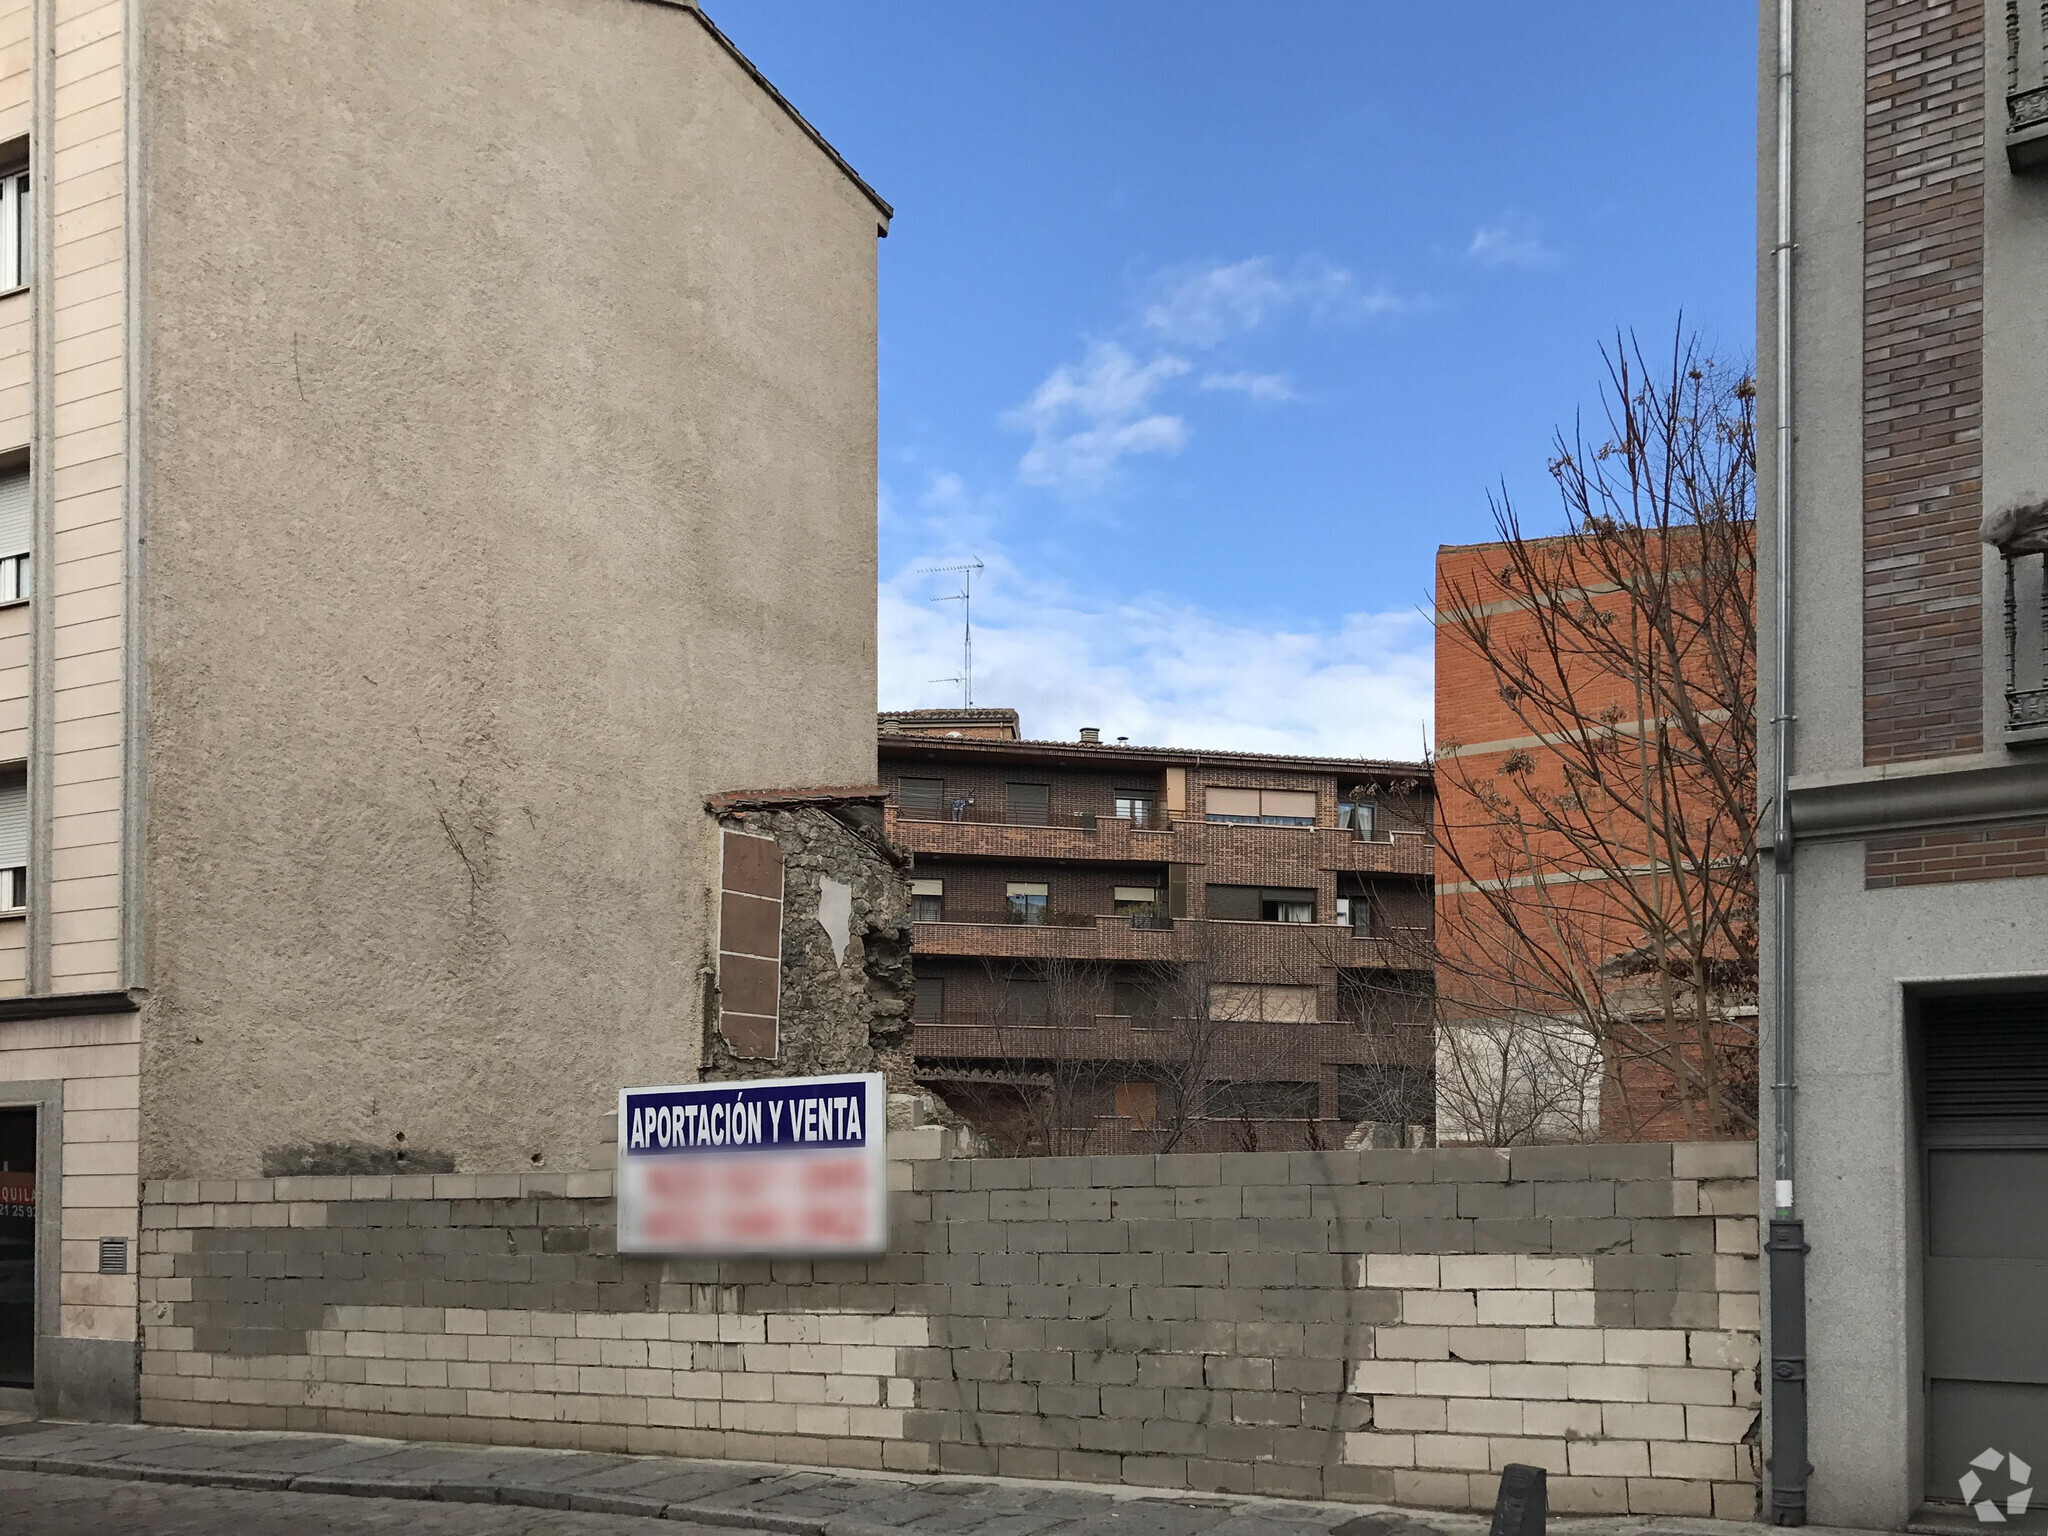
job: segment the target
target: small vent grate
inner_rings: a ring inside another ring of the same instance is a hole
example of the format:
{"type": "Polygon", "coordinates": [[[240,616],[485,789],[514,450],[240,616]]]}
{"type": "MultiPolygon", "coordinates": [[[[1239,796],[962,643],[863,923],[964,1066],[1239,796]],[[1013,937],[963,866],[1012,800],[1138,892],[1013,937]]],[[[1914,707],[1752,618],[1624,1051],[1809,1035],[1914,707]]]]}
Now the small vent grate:
{"type": "Polygon", "coordinates": [[[1928,1122],[2030,1119],[2048,1120],[2048,993],[1929,998],[1923,1005],[1925,1052],[1925,1105],[1928,1122]]]}
{"type": "Polygon", "coordinates": [[[126,1273],[128,1265],[128,1239],[124,1237],[104,1237],[99,1240],[98,1273],[117,1275],[126,1273]]]}

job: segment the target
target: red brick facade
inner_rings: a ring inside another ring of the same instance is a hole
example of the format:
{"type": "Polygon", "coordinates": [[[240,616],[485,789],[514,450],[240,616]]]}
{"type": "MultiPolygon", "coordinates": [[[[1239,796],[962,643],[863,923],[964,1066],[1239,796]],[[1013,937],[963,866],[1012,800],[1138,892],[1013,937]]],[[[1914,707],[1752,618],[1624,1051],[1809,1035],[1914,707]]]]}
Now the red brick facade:
{"type": "Polygon", "coordinates": [[[1866,843],[1865,882],[1867,890],[2048,875],[2048,823],[2035,821],[1954,827],[1871,839],[1866,843]]]}
{"type": "Polygon", "coordinates": [[[1983,745],[1981,609],[1982,339],[1984,214],[1984,0],[1931,5],[1924,0],[1868,0],[1866,46],[1864,325],[1864,756],[1875,764],[1975,752],[1983,745]]]}

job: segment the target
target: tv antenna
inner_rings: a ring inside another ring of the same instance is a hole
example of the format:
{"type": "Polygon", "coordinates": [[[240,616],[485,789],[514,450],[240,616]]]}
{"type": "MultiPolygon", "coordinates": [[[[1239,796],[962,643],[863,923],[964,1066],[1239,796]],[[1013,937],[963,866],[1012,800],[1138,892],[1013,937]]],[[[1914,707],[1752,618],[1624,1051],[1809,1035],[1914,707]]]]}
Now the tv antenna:
{"type": "Polygon", "coordinates": [[[970,562],[922,568],[921,572],[927,574],[958,574],[961,579],[961,591],[934,598],[936,602],[961,601],[963,620],[963,672],[955,677],[932,679],[933,682],[960,683],[963,689],[963,706],[972,708],[972,644],[971,603],[973,578],[984,570],[983,562],[976,558],[970,562]]]}

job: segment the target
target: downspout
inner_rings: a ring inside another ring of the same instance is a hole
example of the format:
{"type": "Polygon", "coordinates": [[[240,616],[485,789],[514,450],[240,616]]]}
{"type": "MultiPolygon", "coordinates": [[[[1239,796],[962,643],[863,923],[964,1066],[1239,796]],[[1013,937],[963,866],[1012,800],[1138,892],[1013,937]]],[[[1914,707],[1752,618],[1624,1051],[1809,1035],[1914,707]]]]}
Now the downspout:
{"type": "Polygon", "coordinates": [[[1774,1027],[1773,1211],[1767,1243],[1770,1319],[1770,1522],[1783,1526],[1805,1525],[1808,1475],[1805,1262],[1807,1248],[1794,1203],[1794,1056],[1793,833],[1789,805],[1792,712],[1793,284],[1793,194],[1794,0],[1778,0],[1775,298],[1776,419],[1775,424],[1775,594],[1772,837],[1774,908],[1770,981],[1774,1027]]]}

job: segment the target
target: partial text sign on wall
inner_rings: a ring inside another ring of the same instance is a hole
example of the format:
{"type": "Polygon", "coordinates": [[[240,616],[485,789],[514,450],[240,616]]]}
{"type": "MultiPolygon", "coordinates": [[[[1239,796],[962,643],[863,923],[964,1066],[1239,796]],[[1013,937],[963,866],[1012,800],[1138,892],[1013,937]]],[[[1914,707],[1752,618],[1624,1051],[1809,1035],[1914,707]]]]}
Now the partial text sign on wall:
{"type": "Polygon", "coordinates": [[[864,1074],[625,1089],[620,1093],[617,1191],[618,1245],[621,1252],[719,1255],[879,1253],[886,1248],[886,1088],[881,1074],[864,1074]]]}

